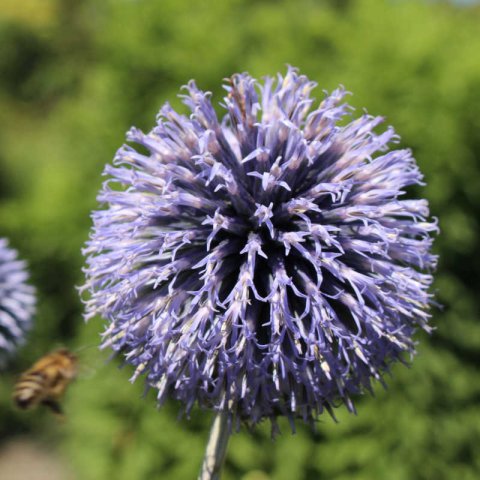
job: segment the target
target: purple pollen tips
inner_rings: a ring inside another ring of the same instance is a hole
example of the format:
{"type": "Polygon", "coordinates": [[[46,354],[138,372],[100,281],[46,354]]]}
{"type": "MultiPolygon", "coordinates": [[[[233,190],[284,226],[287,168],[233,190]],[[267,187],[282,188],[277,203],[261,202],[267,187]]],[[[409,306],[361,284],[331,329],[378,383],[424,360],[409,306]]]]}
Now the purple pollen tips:
{"type": "Polygon", "coordinates": [[[316,108],[310,94],[316,85],[291,67],[285,76],[258,82],[247,74],[236,74],[225,83],[224,118],[217,118],[208,93],[200,91],[192,80],[181,97],[192,113],[188,116],[179,115],[168,105],[162,107],[154,130],[146,134],[132,128],[127,139],[143,147],[143,155],[130,146],[122,147],[106,170],[108,180],[97,198],[107,206],[93,214],[94,228],[86,249],[86,318],[101,315],[108,323],[103,344],[125,354],[127,362],[157,390],[159,403],[169,396],[181,401],[188,412],[194,404],[217,410],[227,408],[231,416],[252,424],[281,414],[309,422],[341,401],[353,412],[352,396],[370,389],[372,379],[381,380],[391,363],[415,352],[413,335],[418,328],[429,330],[430,288],[436,257],[430,253],[437,222],[431,220],[426,200],[405,198],[409,186],[422,184],[422,176],[409,150],[388,150],[398,139],[391,127],[380,133],[373,131],[383,120],[366,114],[345,123],[352,110],[344,100],[347,91],[341,88],[326,96],[316,108]]]}
{"type": "Polygon", "coordinates": [[[256,225],[259,227],[266,225],[270,233],[271,238],[274,239],[274,228],[271,219],[273,216],[272,210],[273,204],[272,202],[267,206],[256,203],[256,209],[253,216],[255,220],[256,225]]]}

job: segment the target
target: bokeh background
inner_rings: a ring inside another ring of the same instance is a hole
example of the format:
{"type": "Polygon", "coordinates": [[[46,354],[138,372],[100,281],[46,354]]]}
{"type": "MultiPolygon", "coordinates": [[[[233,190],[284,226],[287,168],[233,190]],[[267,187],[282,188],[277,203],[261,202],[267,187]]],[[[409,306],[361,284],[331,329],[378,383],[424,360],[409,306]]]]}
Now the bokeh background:
{"type": "Polygon", "coordinates": [[[288,62],[318,82],[317,99],[341,83],[353,93],[351,104],[385,116],[402,137],[402,145],[412,147],[428,184],[420,193],[429,199],[433,215],[440,217],[441,234],[434,247],[441,257],[435,288],[443,308],[434,311],[435,334],[419,336],[418,355],[411,368],[394,367],[387,392],[378,387],[376,397],[358,398],[358,417],[338,409],[339,425],[326,417],[319,421],[316,433],[302,427],[292,436],[287,424],[282,424],[283,434],[272,443],[268,424],[252,433],[244,430],[231,438],[224,478],[250,480],[376,480],[472,480],[480,478],[480,300],[480,231],[480,8],[476,2],[349,0],[2,0],[0,4],[0,231],[27,260],[40,298],[34,330],[8,370],[0,373],[0,475],[2,479],[116,480],[195,479],[200,464],[210,422],[209,412],[194,412],[191,419],[179,419],[174,402],[157,411],[153,391],[144,398],[142,381],[132,385],[127,381],[132,372],[96,349],[103,324],[99,318],[85,326],[76,287],[83,282],[81,249],[91,228],[90,211],[95,208],[104,166],[123,142],[125,131],[132,125],[149,130],[162,103],[168,99],[179,109],[178,89],[192,77],[219,102],[222,97],[221,80],[235,72],[248,71],[256,77],[285,71],[288,62]],[[40,356],[63,344],[77,351],[82,360],[82,373],[65,398],[66,421],[58,423],[48,411],[16,412],[11,405],[10,393],[17,374],[40,356]],[[39,451],[43,455],[41,463],[32,463],[39,451]],[[20,475],[29,464],[34,471],[20,475]]]}

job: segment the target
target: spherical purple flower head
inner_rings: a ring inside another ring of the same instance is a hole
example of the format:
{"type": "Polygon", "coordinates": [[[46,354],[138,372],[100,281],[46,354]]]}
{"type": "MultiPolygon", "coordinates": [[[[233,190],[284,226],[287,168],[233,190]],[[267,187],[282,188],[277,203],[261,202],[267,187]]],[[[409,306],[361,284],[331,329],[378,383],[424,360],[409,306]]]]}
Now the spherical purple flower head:
{"type": "Polygon", "coordinates": [[[380,381],[390,362],[415,351],[412,336],[418,326],[428,331],[431,274],[436,258],[429,253],[436,224],[428,220],[429,212],[426,200],[401,200],[406,186],[420,183],[422,177],[409,150],[388,150],[388,143],[398,139],[391,127],[379,135],[373,130],[383,119],[366,114],[342,127],[337,124],[352,110],[344,101],[345,89],[337,89],[314,109],[309,95],[315,84],[291,68],[285,77],[266,78],[262,85],[246,74],[235,75],[226,82],[225,117],[220,122],[210,102],[210,93],[199,90],[191,80],[182,99],[192,113],[188,117],[177,113],[167,104],[161,109],[156,127],[148,134],[132,128],[127,139],[144,147],[139,151],[124,145],[104,172],[109,176],[98,198],[109,207],[93,214],[94,230],[87,247],[87,319],[99,313],[110,323],[104,335],[104,345],[125,353],[127,361],[137,367],[133,378],[145,373],[148,384],[157,389],[160,403],[169,395],[183,402],[187,412],[196,401],[202,407],[230,410],[234,418],[254,422],[280,414],[309,421],[343,400],[352,411],[351,395],[370,388],[372,377],[380,381]]]}
{"type": "Polygon", "coordinates": [[[0,237],[0,367],[3,366],[8,357],[24,339],[26,332],[30,327],[32,318],[35,308],[35,293],[33,287],[25,283],[28,277],[24,262],[17,259],[17,252],[9,247],[6,239],[0,237]]]}

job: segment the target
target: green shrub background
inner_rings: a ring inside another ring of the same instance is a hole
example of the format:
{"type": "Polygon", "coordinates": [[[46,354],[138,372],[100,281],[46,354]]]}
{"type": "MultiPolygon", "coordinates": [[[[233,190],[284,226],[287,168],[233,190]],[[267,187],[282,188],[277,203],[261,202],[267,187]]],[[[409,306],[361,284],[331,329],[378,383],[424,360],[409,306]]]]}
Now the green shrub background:
{"type": "Polygon", "coordinates": [[[430,200],[432,214],[439,217],[442,232],[434,247],[441,257],[435,287],[443,307],[434,312],[435,331],[431,337],[419,334],[418,354],[411,368],[394,367],[387,392],[378,387],[376,397],[359,397],[357,417],[338,409],[339,424],[322,417],[315,433],[300,425],[295,436],[283,422],[283,434],[272,443],[268,424],[253,433],[243,430],[231,438],[224,478],[251,480],[376,480],[472,480],[480,478],[480,317],[479,306],[480,278],[479,232],[480,192],[480,6],[457,7],[447,2],[356,0],[320,1],[308,0],[3,0],[0,6],[0,236],[6,236],[28,262],[40,298],[35,326],[25,346],[0,379],[0,444],[25,434],[49,445],[72,463],[78,480],[195,479],[211,422],[209,412],[195,411],[190,420],[177,418],[178,406],[172,403],[157,411],[153,391],[143,397],[143,383],[128,384],[131,368],[118,369],[118,361],[108,362],[108,353],[96,351],[103,322],[97,318],[85,326],[76,287],[83,283],[81,248],[87,238],[105,163],[110,161],[131,125],[150,130],[157,112],[166,99],[182,110],[177,95],[181,86],[194,77],[201,88],[213,91],[216,104],[222,99],[221,80],[235,72],[247,71],[258,77],[286,70],[285,64],[292,64],[320,84],[315,93],[318,99],[341,83],[354,94],[349,101],[358,108],[384,115],[402,137],[402,145],[411,147],[428,183],[420,194],[430,200]],[[82,374],[66,395],[67,422],[60,424],[45,410],[23,414],[12,409],[9,394],[16,375],[38,357],[61,344],[80,350],[82,374]]]}

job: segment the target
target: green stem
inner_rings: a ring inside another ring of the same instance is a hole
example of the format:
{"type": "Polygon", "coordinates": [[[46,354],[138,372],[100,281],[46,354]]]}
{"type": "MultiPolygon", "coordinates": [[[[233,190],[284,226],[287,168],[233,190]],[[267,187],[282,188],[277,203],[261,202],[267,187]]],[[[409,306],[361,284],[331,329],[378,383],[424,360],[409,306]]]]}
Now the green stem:
{"type": "Polygon", "coordinates": [[[223,464],[227,449],[228,442],[231,431],[231,425],[229,420],[227,411],[223,410],[215,413],[205,454],[200,474],[197,480],[219,480],[222,466],[223,464]]]}

